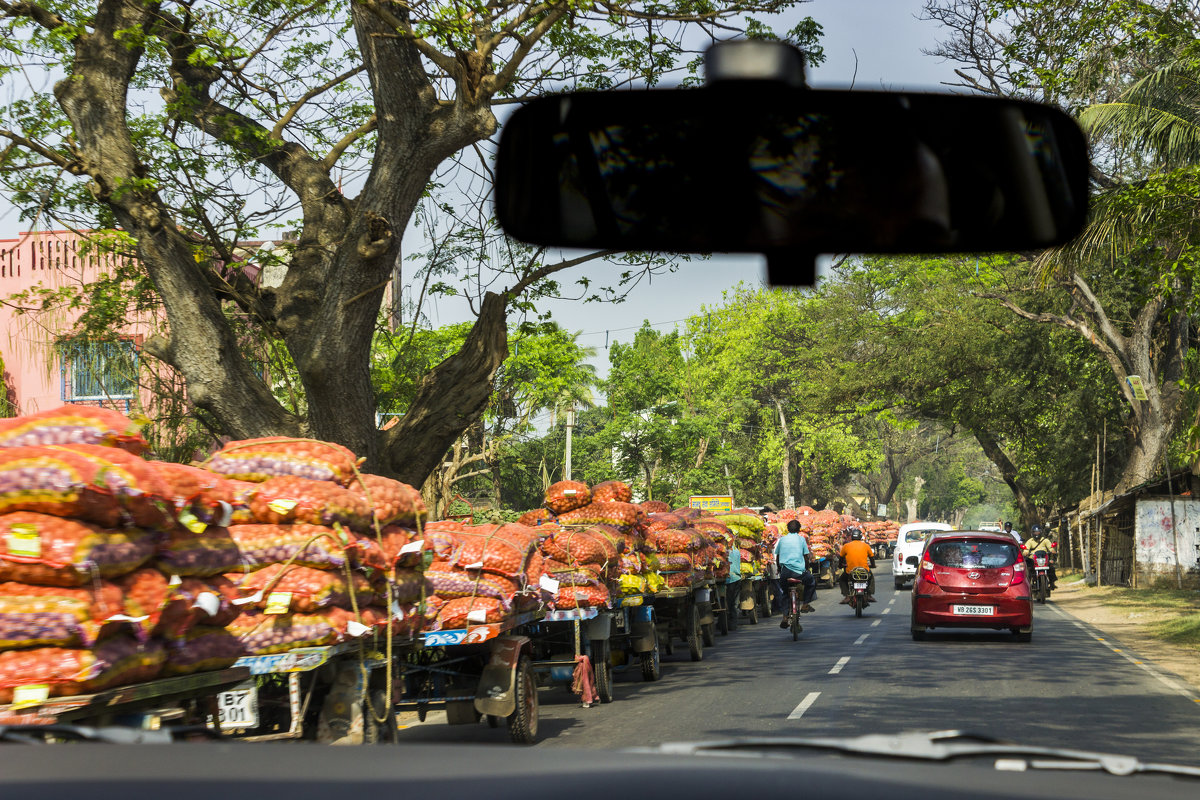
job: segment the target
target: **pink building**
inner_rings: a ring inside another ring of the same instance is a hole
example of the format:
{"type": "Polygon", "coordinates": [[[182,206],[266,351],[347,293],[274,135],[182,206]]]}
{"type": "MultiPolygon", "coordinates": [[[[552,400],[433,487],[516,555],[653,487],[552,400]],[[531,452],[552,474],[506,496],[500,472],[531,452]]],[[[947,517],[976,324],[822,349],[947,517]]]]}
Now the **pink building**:
{"type": "Polygon", "coordinates": [[[5,333],[0,339],[0,351],[4,364],[4,388],[14,413],[22,414],[55,407],[67,402],[110,406],[128,413],[145,407],[149,400],[139,388],[139,346],[162,323],[151,317],[132,318],[111,342],[73,342],[70,337],[81,311],[62,306],[42,311],[42,299],[33,292],[85,286],[116,266],[120,257],[87,249],[83,236],[68,230],[22,232],[17,238],[0,240],[0,327],[5,333]],[[31,293],[22,299],[13,297],[22,293],[31,293]]]}

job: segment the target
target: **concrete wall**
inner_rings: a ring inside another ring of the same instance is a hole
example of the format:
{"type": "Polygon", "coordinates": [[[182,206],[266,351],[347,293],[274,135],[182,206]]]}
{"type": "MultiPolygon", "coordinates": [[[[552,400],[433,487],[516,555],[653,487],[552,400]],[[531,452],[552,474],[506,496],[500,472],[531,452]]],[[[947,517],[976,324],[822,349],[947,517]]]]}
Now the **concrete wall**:
{"type": "Polygon", "coordinates": [[[1200,499],[1176,498],[1173,504],[1168,497],[1151,497],[1137,500],[1135,511],[1135,556],[1139,574],[1145,577],[1174,576],[1177,552],[1180,565],[1185,574],[1190,570],[1195,570],[1200,552],[1197,548],[1200,543],[1200,499]]]}

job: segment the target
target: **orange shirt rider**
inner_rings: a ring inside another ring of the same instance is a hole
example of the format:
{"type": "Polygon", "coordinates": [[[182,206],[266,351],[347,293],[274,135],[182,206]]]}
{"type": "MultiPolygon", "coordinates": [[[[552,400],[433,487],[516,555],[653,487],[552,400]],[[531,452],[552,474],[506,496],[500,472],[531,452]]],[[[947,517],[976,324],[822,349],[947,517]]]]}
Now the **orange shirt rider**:
{"type": "Polygon", "coordinates": [[[858,567],[870,569],[873,552],[869,544],[861,540],[852,540],[843,545],[839,553],[840,557],[844,559],[846,572],[858,567]]]}

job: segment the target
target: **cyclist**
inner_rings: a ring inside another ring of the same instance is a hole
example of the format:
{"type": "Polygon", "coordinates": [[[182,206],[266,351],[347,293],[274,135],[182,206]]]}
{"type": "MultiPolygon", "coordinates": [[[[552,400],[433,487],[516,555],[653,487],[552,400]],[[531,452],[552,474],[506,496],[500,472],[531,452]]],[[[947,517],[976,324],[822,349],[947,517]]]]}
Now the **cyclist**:
{"type": "MultiPolygon", "coordinates": [[[[815,580],[809,568],[812,557],[806,540],[800,533],[800,523],[796,520],[792,520],[787,523],[787,531],[776,543],[774,553],[779,570],[781,583],[786,586],[788,579],[794,578],[800,580],[804,586],[801,613],[809,613],[815,611],[811,604],[816,594],[815,580]]],[[[790,615],[785,613],[780,625],[784,630],[792,624],[790,615]]],[[[785,608],[785,612],[791,609],[785,608]]]]}
{"type": "MultiPolygon", "coordinates": [[[[863,535],[861,530],[854,528],[850,532],[850,540],[844,544],[839,552],[839,556],[842,563],[843,569],[840,579],[840,586],[843,596],[842,604],[849,604],[850,600],[849,577],[851,571],[860,567],[870,570],[876,566],[873,552],[869,545],[863,541],[863,535]]],[[[874,594],[875,586],[874,574],[870,573],[868,581],[867,602],[875,602],[874,594]]]]}
{"type": "Polygon", "coordinates": [[[1035,552],[1045,552],[1048,556],[1050,589],[1055,590],[1057,577],[1055,568],[1051,557],[1053,549],[1053,543],[1049,536],[1042,532],[1040,526],[1035,524],[1031,527],[1030,537],[1022,543],[1029,576],[1033,574],[1034,567],[1033,556],[1035,552]]]}

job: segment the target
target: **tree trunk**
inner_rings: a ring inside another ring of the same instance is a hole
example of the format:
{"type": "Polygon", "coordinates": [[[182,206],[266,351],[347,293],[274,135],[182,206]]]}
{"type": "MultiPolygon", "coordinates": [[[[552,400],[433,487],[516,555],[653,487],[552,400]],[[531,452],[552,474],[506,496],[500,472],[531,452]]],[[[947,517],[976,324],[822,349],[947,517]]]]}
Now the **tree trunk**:
{"type": "Polygon", "coordinates": [[[1004,451],[994,436],[986,432],[974,430],[972,432],[985,454],[999,468],[1002,478],[1012,491],[1019,510],[1022,530],[1029,531],[1033,525],[1039,522],[1037,509],[1027,488],[1019,478],[1018,469],[1004,451]]]}
{"type": "Polygon", "coordinates": [[[782,402],[777,398],[773,398],[778,414],[782,437],[784,444],[784,452],[781,465],[781,472],[784,508],[789,507],[789,499],[794,497],[792,488],[791,475],[792,471],[791,456],[793,443],[782,402]]]}

